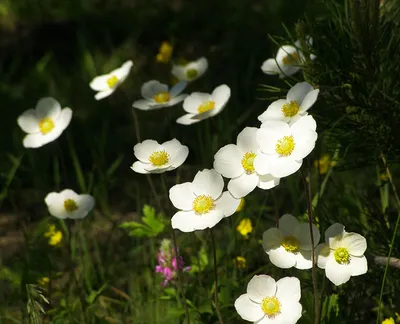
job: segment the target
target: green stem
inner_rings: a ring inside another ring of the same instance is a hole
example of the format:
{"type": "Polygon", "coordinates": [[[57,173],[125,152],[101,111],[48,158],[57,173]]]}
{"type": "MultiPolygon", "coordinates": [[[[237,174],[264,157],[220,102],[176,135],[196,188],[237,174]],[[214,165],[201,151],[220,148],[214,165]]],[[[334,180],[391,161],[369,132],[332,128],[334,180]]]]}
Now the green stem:
{"type": "Polygon", "coordinates": [[[216,247],[213,233],[211,228],[209,229],[212,243],[213,255],[214,276],[215,288],[214,290],[215,294],[214,293],[215,301],[215,306],[217,314],[219,321],[220,324],[224,324],[220,310],[219,306],[218,293],[218,271],[217,266],[216,247]]]}

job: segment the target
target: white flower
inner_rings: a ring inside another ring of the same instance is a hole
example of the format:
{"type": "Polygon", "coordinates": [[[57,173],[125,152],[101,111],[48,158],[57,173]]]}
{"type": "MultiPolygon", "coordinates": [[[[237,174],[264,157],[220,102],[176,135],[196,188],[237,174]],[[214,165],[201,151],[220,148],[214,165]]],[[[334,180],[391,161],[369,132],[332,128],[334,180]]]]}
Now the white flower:
{"type": "Polygon", "coordinates": [[[220,85],[210,94],[205,93],[195,92],[186,98],[183,104],[184,110],[189,113],[179,118],[175,121],[179,124],[188,125],[196,123],[207,118],[212,117],[216,115],[221,112],[226,105],[230,97],[231,93],[230,88],[226,85],[220,85]]]}
{"type": "MultiPolygon", "coordinates": [[[[265,251],[269,256],[270,261],[276,266],[282,268],[289,268],[294,267],[298,269],[308,269],[312,268],[312,242],[308,223],[300,223],[293,215],[285,214],[279,219],[279,228],[271,228],[263,233],[263,246],[265,251]]],[[[314,246],[316,246],[320,239],[320,234],[318,228],[313,224],[313,230],[314,246]]]]}
{"type": "Polygon", "coordinates": [[[19,117],[17,121],[22,130],[27,133],[23,141],[24,148],[37,148],[42,146],[57,139],[68,126],[72,117],[72,110],[68,108],[61,109],[60,103],[54,99],[49,97],[40,99],[37,104],[35,109],[30,109],[26,111],[21,115],[19,117]]]}
{"type": "Polygon", "coordinates": [[[126,61],[121,67],[114,70],[107,74],[96,77],[90,82],[90,87],[94,90],[99,92],[95,95],[95,100],[100,100],[111,95],[118,87],[119,85],[123,83],[129,74],[131,69],[133,65],[133,61],[126,61]]]}
{"type": "Polygon", "coordinates": [[[59,193],[53,192],[48,194],[45,199],[45,203],[47,204],[50,214],[58,218],[63,219],[67,218],[76,219],[82,219],[93,209],[95,200],[91,195],[85,194],[81,194],[79,195],[72,190],[66,189],[59,193]]]}
{"type": "Polygon", "coordinates": [[[202,57],[197,60],[189,63],[185,65],[173,65],[172,70],[172,74],[177,78],[180,80],[189,81],[193,81],[199,78],[205,73],[208,68],[208,60],[204,57],[202,57]]]}
{"type": "Polygon", "coordinates": [[[166,107],[172,106],[177,104],[186,98],[186,94],[180,94],[185,88],[187,83],[184,81],[180,82],[175,85],[169,90],[168,86],[156,80],[152,80],[143,84],[141,90],[141,94],[144,99],[138,100],[133,103],[133,107],[142,110],[151,110],[166,107]]]}
{"type": "Polygon", "coordinates": [[[302,315],[302,306],[299,301],[301,297],[301,291],[299,278],[293,277],[286,277],[281,279],[276,282],[273,278],[267,275],[255,275],[250,281],[247,286],[247,293],[242,295],[236,299],[234,306],[241,318],[247,321],[254,322],[254,324],[268,324],[272,323],[289,324],[293,324],[297,322],[302,315]]]}
{"type": "Polygon", "coordinates": [[[134,147],[134,154],[139,161],[134,162],[131,168],[133,171],[144,174],[151,173],[160,173],[173,170],[183,164],[187,157],[189,152],[188,147],[181,144],[177,139],[174,139],[161,144],[153,140],[146,140],[141,143],[136,144],[134,147]]]}
{"type": "Polygon", "coordinates": [[[325,272],[328,279],[337,286],[345,283],[349,280],[351,276],[356,276],[364,274],[368,271],[367,261],[364,255],[367,247],[366,239],[362,235],[355,233],[349,233],[344,230],[344,225],[337,223],[335,223],[328,228],[325,233],[325,243],[319,245],[316,250],[317,258],[317,263],[320,268],[325,269],[325,272]]]}
{"type": "Polygon", "coordinates": [[[308,115],[300,119],[291,125],[281,121],[269,120],[263,123],[257,133],[257,141],[260,149],[263,154],[257,155],[254,161],[255,171],[260,174],[265,174],[270,173],[273,177],[281,178],[294,173],[301,167],[303,159],[313,150],[318,136],[316,132],[316,123],[312,116],[308,115]]]}
{"type": "Polygon", "coordinates": [[[228,191],[222,192],[224,186],[224,182],[222,176],[212,169],[210,170],[206,169],[197,173],[193,181],[173,186],[169,192],[169,196],[172,203],[179,211],[171,218],[172,228],[181,230],[183,232],[191,232],[197,230],[201,230],[214,227],[218,223],[225,217],[231,216],[236,210],[240,203],[240,199],[235,199],[228,191]]]}
{"type": "Polygon", "coordinates": [[[214,155],[214,167],[216,171],[225,177],[231,179],[228,184],[228,191],[236,198],[242,198],[251,192],[257,187],[264,189],[270,189],[279,184],[279,178],[275,178],[269,174],[261,175],[255,171],[253,163],[256,156],[261,153],[258,148],[256,137],[258,128],[250,127],[245,127],[237,138],[237,145],[230,144],[223,147],[214,155]]]}
{"type": "Polygon", "coordinates": [[[307,114],[307,110],[314,104],[317,99],[319,93],[319,89],[315,89],[310,85],[306,82],[298,83],[288,91],[286,99],[281,99],[277,100],[270,104],[266,111],[257,118],[262,122],[269,120],[281,120],[289,123],[293,123],[299,119],[307,114]]]}

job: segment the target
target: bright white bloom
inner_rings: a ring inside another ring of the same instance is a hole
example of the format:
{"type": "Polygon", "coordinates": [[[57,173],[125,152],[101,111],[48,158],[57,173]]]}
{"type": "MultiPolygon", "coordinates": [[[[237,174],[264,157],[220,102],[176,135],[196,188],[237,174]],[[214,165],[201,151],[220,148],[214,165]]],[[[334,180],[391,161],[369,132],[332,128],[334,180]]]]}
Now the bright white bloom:
{"type": "Polygon", "coordinates": [[[173,170],[183,164],[187,157],[189,152],[188,147],[181,144],[177,139],[174,139],[161,144],[153,140],[146,140],[141,143],[136,144],[134,147],[134,154],[139,161],[134,162],[131,168],[133,171],[144,174],[151,173],[161,173],[173,170]]]}
{"type": "Polygon", "coordinates": [[[133,61],[126,61],[121,67],[114,70],[107,74],[96,77],[90,82],[90,87],[94,90],[99,92],[95,95],[95,100],[100,100],[111,95],[118,87],[119,85],[123,83],[129,74],[131,69],[133,65],[133,61]]]}
{"type": "Polygon", "coordinates": [[[312,116],[308,115],[300,119],[291,125],[288,125],[286,122],[280,121],[269,120],[263,123],[257,133],[257,141],[260,149],[263,154],[257,155],[254,161],[255,171],[260,174],[271,174],[275,177],[281,178],[294,173],[301,167],[303,159],[313,150],[318,136],[316,132],[316,123],[312,116]]]}
{"type": "Polygon", "coordinates": [[[45,199],[45,203],[47,204],[50,214],[58,218],[63,219],[67,218],[76,219],[81,219],[85,217],[91,211],[94,206],[95,200],[91,195],[85,194],[80,194],[80,195],[69,189],[65,189],[59,193],[53,192],[48,194],[45,199]]]}
{"type": "Polygon", "coordinates": [[[72,117],[72,110],[68,108],[61,109],[59,102],[52,98],[49,97],[40,99],[37,104],[35,109],[30,109],[26,111],[21,115],[19,117],[17,121],[22,130],[27,133],[23,141],[24,148],[37,148],[42,146],[57,139],[68,126],[72,117]]]}
{"type": "MultiPolygon", "coordinates": [[[[312,242],[308,223],[300,223],[293,215],[285,214],[279,219],[279,228],[271,228],[263,233],[263,246],[265,251],[269,256],[270,261],[276,266],[282,268],[289,268],[294,267],[298,269],[308,269],[312,268],[312,242]]],[[[313,224],[313,229],[314,247],[319,243],[320,237],[320,233],[317,227],[313,224]]]]}
{"type": "Polygon", "coordinates": [[[281,120],[291,124],[307,114],[307,110],[314,104],[317,99],[319,93],[319,89],[314,89],[311,85],[306,82],[298,83],[294,86],[288,91],[286,99],[281,99],[277,100],[270,104],[266,111],[257,118],[262,122],[269,120],[281,120]]]}
{"type": "Polygon", "coordinates": [[[169,90],[168,86],[156,80],[152,80],[143,84],[141,88],[141,94],[144,99],[138,100],[133,103],[133,107],[142,110],[150,110],[157,109],[165,107],[169,107],[177,104],[186,98],[187,94],[180,94],[185,88],[187,83],[184,81],[180,82],[175,85],[169,90]]]}
{"type": "Polygon", "coordinates": [[[210,94],[205,93],[195,92],[186,98],[183,104],[183,108],[188,114],[182,116],[175,121],[179,124],[188,125],[196,123],[207,118],[212,117],[216,115],[221,112],[226,105],[230,97],[231,93],[230,88],[226,85],[220,85],[210,94]]]}
{"type": "Polygon", "coordinates": [[[169,192],[169,196],[172,203],[179,211],[171,218],[172,228],[181,230],[183,232],[191,232],[197,230],[201,230],[214,227],[218,223],[225,217],[231,216],[236,210],[240,203],[240,199],[235,199],[228,191],[222,192],[224,186],[224,182],[222,176],[214,170],[206,169],[197,173],[193,181],[173,186],[169,192]]]}
{"type": "Polygon", "coordinates": [[[242,295],[236,299],[234,306],[239,315],[246,321],[254,322],[254,324],[269,324],[273,323],[286,324],[293,324],[297,322],[302,315],[302,306],[299,301],[301,297],[301,291],[299,278],[293,277],[286,277],[281,279],[276,282],[273,278],[267,275],[255,275],[250,281],[247,286],[247,293],[242,295]]]}
{"type": "Polygon", "coordinates": [[[188,81],[188,82],[193,81],[199,78],[207,71],[208,67],[208,60],[204,57],[202,57],[197,60],[189,63],[185,65],[173,65],[172,69],[172,73],[175,77],[179,79],[179,80],[188,81]]]}
{"type": "Polygon", "coordinates": [[[279,184],[279,178],[275,178],[269,174],[263,175],[257,174],[253,165],[255,157],[259,154],[261,154],[258,147],[256,137],[258,128],[251,127],[247,127],[237,136],[237,145],[230,144],[223,147],[214,155],[214,166],[215,170],[225,177],[231,179],[228,184],[228,191],[236,198],[242,198],[251,192],[257,187],[264,189],[270,189],[279,184]]]}
{"type": "Polygon", "coordinates": [[[356,276],[364,274],[368,271],[368,267],[366,257],[364,256],[367,246],[366,240],[362,235],[355,233],[350,233],[346,232],[343,225],[338,223],[335,223],[328,228],[325,233],[325,243],[319,245],[316,250],[317,258],[317,263],[320,268],[325,269],[326,276],[332,283],[338,286],[347,282],[351,276],[356,276]]]}

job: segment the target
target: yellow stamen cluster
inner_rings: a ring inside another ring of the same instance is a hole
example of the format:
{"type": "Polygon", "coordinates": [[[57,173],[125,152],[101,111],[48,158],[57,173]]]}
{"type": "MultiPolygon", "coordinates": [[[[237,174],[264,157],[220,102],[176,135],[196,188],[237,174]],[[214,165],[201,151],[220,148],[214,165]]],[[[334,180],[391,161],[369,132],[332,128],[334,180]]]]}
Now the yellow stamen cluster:
{"type": "Polygon", "coordinates": [[[287,252],[292,253],[297,253],[299,248],[299,241],[296,237],[292,236],[285,236],[281,244],[287,252]]]}
{"type": "Polygon", "coordinates": [[[187,79],[191,80],[197,77],[198,76],[198,72],[197,70],[192,68],[193,69],[188,69],[185,73],[187,79]]]}
{"type": "Polygon", "coordinates": [[[156,57],[157,62],[164,63],[168,63],[170,60],[172,55],[173,49],[173,47],[169,42],[165,41],[160,45],[159,52],[156,57]]]}
{"type": "Polygon", "coordinates": [[[276,153],[281,157],[287,157],[291,155],[295,147],[295,142],[293,136],[284,136],[284,137],[278,140],[276,146],[276,153]]]}
{"type": "Polygon", "coordinates": [[[161,92],[154,95],[153,98],[156,103],[165,103],[169,101],[170,99],[170,93],[168,92],[161,92]]]}
{"type": "Polygon", "coordinates": [[[299,106],[297,102],[295,101],[290,101],[290,102],[283,105],[281,109],[281,110],[285,117],[291,117],[295,116],[298,112],[299,110],[299,106]]]}
{"type": "Polygon", "coordinates": [[[107,79],[107,85],[108,85],[110,89],[114,88],[117,84],[119,80],[114,74],[112,77],[111,75],[111,77],[107,79]]]}
{"type": "Polygon", "coordinates": [[[282,59],[283,64],[288,65],[298,65],[300,62],[300,58],[298,53],[296,52],[289,54],[282,59]]]}
{"type": "Polygon", "coordinates": [[[349,264],[351,258],[347,248],[340,247],[342,248],[337,248],[334,253],[334,257],[337,263],[342,264],[349,264]]]}
{"type": "Polygon", "coordinates": [[[247,174],[251,174],[254,173],[254,160],[256,156],[256,153],[250,152],[246,152],[243,157],[241,163],[243,168],[247,174]]]}
{"type": "Polygon", "coordinates": [[[158,166],[156,167],[162,166],[168,163],[170,156],[165,150],[161,151],[157,151],[152,153],[149,158],[149,162],[154,166],[158,166]]]}
{"type": "Polygon", "coordinates": [[[64,202],[64,207],[67,212],[72,212],[78,209],[78,206],[75,200],[71,199],[66,199],[64,202]]]}
{"type": "Polygon", "coordinates": [[[267,317],[269,318],[273,318],[279,314],[281,309],[281,305],[279,301],[276,297],[267,297],[262,300],[261,305],[262,310],[267,317]]]}
{"type": "Polygon", "coordinates": [[[205,214],[209,212],[213,209],[215,208],[215,203],[213,199],[210,195],[199,195],[194,199],[193,204],[192,206],[194,211],[197,215],[201,215],[205,214]]]}
{"type": "Polygon", "coordinates": [[[198,110],[197,108],[198,113],[203,113],[211,110],[215,108],[215,102],[210,100],[211,101],[206,101],[199,105],[198,110]]]}
{"type": "Polygon", "coordinates": [[[39,128],[41,133],[45,135],[46,134],[47,134],[53,130],[55,126],[53,120],[50,118],[46,118],[48,117],[41,119],[39,123],[39,128]]]}

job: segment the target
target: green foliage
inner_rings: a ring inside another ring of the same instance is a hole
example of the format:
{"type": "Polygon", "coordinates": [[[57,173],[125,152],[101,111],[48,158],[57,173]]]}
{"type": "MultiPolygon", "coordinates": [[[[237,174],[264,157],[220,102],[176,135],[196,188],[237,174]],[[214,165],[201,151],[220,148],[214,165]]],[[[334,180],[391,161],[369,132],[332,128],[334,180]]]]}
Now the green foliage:
{"type": "Polygon", "coordinates": [[[155,237],[164,231],[166,223],[165,216],[161,213],[156,214],[156,209],[148,205],[144,205],[142,212],[143,212],[143,216],[141,217],[142,223],[137,222],[133,221],[129,222],[125,222],[120,225],[120,227],[128,231],[130,236],[139,237],[155,237]]]}

